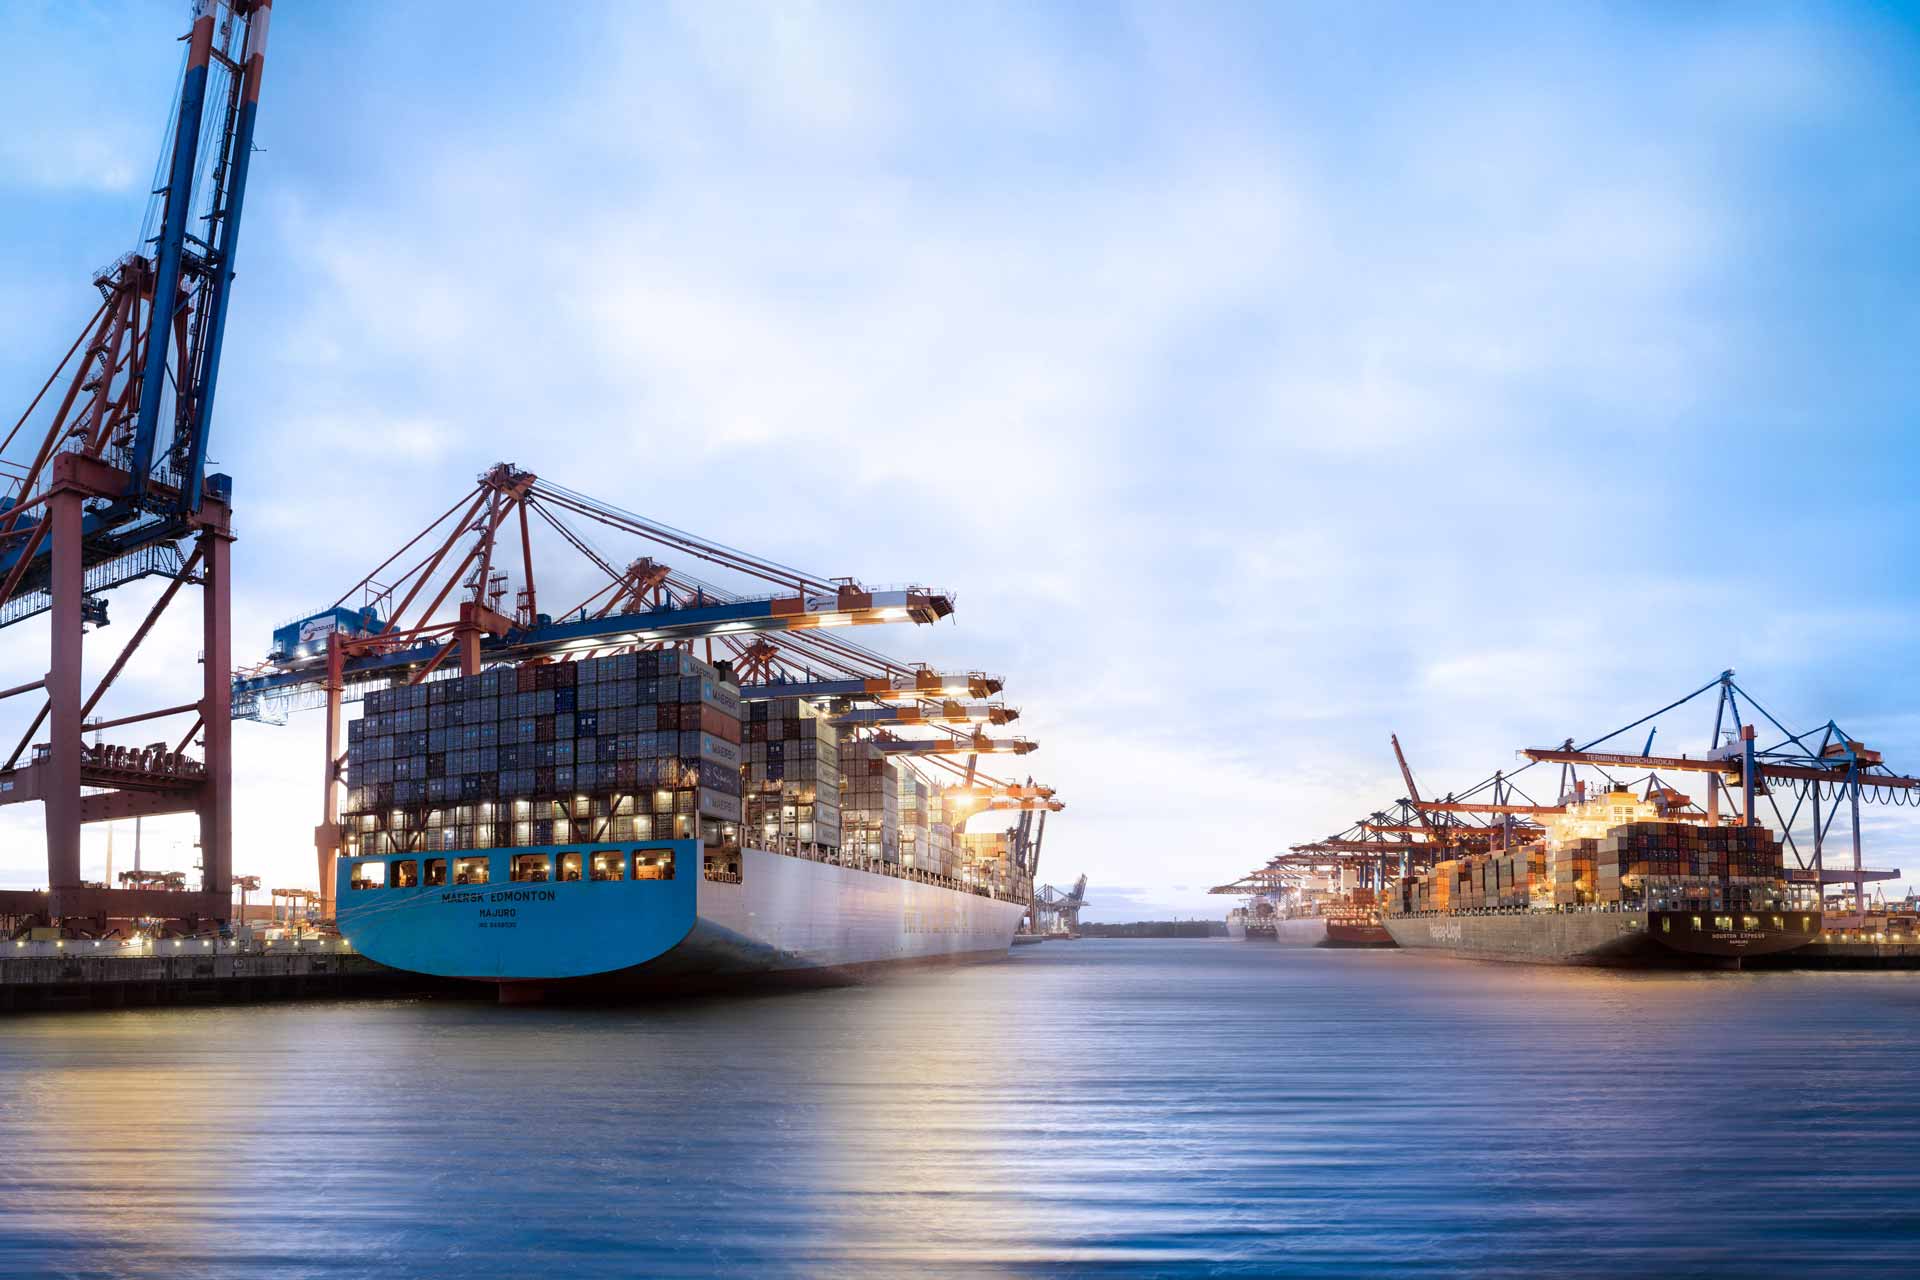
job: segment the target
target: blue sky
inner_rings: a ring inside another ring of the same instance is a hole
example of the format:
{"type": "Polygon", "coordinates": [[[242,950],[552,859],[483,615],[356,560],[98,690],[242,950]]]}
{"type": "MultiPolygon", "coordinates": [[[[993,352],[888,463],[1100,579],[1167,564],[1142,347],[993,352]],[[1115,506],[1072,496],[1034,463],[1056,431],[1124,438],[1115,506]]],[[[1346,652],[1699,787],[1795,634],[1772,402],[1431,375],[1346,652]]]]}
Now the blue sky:
{"type": "MultiPolygon", "coordinates": [[[[1839,719],[1919,773],[1912,365],[1920,303],[1920,29],[1898,8],[1726,6],[483,6],[286,3],[278,6],[213,453],[236,478],[238,655],[263,651],[272,624],[329,602],[499,458],[661,519],[828,574],[949,586],[961,604],[953,625],[865,637],[901,656],[999,670],[1040,749],[1030,763],[1071,805],[1049,830],[1045,878],[1089,873],[1099,918],[1217,911],[1204,888],[1400,795],[1386,736],[1399,731],[1429,786],[1470,785],[1528,744],[1605,731],[1728,668],[1794,722],[1839,719]]],[[[16,76],[2,84],[0,384],[21,406],[91,310],[88,273],[133,245],[172,87],[185,5],[20,5],[0,13],[16,76]]],[[[279,882],[309,877],[320,747],[314,719],[241,730],[240,864],[279,882]]],[[[36,811],[0,811],[0,881],[43,876],[36,811]]],[[[191,627],[172,627],[129,681],[129,701],[196,651],[191,627]]],[[[43,634],[23,625],[0,643],[0,679],[44,669],[43,634]]],[[[1914,823],[1887,818],[1868,860],[1920,868],[1914,823]]]]}

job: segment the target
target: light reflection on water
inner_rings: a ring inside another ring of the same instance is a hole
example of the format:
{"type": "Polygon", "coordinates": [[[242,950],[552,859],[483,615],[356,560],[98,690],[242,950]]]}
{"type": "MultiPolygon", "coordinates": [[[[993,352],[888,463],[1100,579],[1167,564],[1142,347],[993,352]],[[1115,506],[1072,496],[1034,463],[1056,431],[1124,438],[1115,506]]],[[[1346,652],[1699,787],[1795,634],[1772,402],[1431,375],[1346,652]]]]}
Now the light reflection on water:
{"type": "Polygon", "coordinates": [[[1020,949],[1008,963],[829,991],[577,1011],[404,1001],[33,1016],[0,1023],[0,1273],[91,1275],[834,1275],[1856,1274],[1867,1265],[1898,1275],[1920,1240],[1920,1162],[1914,1129],[1920,975],[1638,975],[1455,962],[1399,953],[1331,953],[1219,941],[1090,941],[1020,949]]]}

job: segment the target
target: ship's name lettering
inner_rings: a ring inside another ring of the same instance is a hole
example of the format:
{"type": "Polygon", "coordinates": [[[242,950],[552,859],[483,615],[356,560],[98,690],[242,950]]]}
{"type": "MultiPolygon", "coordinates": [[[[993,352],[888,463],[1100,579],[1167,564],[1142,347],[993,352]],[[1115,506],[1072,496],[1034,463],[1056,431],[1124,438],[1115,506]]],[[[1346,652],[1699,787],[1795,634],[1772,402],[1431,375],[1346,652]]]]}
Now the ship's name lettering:
{"type": "Polygon", "coordinates": [[[515,902],[549,902],[555,900],[555,892],[549,889],[530,889],[526,890],[499,890],[488,893],[468,891],[447,892],[440,895],[440,902],[454,904],[469,904],[515,902]]]}

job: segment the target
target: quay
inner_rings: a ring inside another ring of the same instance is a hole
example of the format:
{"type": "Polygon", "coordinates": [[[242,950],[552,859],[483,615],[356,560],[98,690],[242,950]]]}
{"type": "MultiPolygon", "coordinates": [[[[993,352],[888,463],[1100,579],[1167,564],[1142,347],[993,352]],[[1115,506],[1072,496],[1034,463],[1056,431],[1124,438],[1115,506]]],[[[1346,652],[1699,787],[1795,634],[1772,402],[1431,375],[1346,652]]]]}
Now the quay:
{"type": "Polygon", "coordinates": [[[457,984],[391,970],[356,953],[340,938],[241,942],[207,939],[158,940],[134,942],[77,940],[0,942],[0,1012],[213,1004],[395,995],[458,989],[457,984]]]}
{"type": "Polygon", "coordinates": [[[1744,963],[1748,969],[1809,970],[1920,970],[1920,933],[1906,932],[1869,931],[1863,930],[1826,931],[1807,944],[1780,954],[1750,957],[1744,963]]]}

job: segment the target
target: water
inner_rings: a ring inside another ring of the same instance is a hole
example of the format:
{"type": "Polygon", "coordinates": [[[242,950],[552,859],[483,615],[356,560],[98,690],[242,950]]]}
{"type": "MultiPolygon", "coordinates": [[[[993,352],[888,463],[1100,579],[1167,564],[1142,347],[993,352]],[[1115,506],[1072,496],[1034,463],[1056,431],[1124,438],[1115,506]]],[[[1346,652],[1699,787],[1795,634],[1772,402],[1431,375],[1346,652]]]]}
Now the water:
{"type": "Polygon", "coordinates": [[[25,1016],[0,1024],[0,1274],[108,1276],[1239,1275],[1811,1275],[1904,1274],[1920,1238],[1920,1131],[1915,1124],[1920,975],[1631,975],[1205,941],[1088,941],[1020,949],[1007,963],[847,989],[605,1010],[508,1009],[447,1000],[25,1016]]]}

